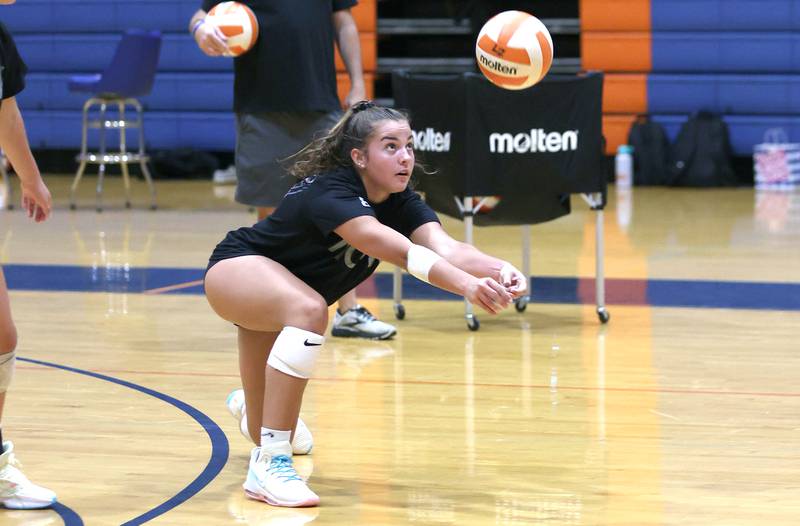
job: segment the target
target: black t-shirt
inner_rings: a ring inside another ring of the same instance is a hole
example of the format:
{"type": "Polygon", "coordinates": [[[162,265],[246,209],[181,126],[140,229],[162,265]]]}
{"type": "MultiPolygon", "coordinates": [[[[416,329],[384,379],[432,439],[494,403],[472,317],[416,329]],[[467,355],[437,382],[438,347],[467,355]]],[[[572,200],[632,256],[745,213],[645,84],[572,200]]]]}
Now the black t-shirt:
{"type": "Polygon", "coordinates": [[[411,188],[392,195],[382,203],[369,203],[367,193],[359,176],[350,168],[343,168],[324,175],[306,178],[293,186],[272,215],[250,227],[243,227],[229,233],[213,252],[211,262],[244,255],[263,255],[282,264],[295,275],[318,292],[331,304],[370,276],[378,266],[379,261],[363,254],[346,243],[333,230],[349,220],[364,215],[376,217],[378,221],[408,237],[421,225],[438,220],[436,215],[411,188]]]}
{"type": "Polygon", "coordinates": [[[27,67],[18,52],[12,37],[5,26],[0,21],[0,87],[1,99],[13,97],[23,90],[25,83],[24,76],[27,71],[27,67]]]}
{"type": "MultiPolygon", "coordinates": [[[[341,108],[337,93],[334,57],[334,30],[332,20],[333,12],[349,8],[357,4],[357,0],[239,0],[252,9],[259,23],[259,35],[254,48],[234,59],[234,111],[252,113],[282,111],[331,111],[341,108]]],[[[220,0],[203,0],[202,9],[208,12],[220,0]]]]}

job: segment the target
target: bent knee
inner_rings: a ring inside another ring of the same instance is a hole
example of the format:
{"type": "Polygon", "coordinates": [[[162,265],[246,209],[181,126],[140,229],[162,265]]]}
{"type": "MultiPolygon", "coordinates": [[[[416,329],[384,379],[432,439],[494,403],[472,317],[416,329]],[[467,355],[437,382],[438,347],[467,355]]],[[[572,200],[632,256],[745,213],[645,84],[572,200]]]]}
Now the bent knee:
{"type": "Polygon", "coordinates": [[[0,355],[12,352],[16,349],[17,343],[17,333],[15,328],[13,325],[9,328],[5,328],[0,335],[0,355]]]}
{"type": "Polygon", "coordinates": [[[315,297],[306,297],[298,301],[292,306],[289,318],[285,321],[287,325],[296,326],[321,334],[326,331],[328,320],[328,308],[327,304],[321,296],[315,297]]]}

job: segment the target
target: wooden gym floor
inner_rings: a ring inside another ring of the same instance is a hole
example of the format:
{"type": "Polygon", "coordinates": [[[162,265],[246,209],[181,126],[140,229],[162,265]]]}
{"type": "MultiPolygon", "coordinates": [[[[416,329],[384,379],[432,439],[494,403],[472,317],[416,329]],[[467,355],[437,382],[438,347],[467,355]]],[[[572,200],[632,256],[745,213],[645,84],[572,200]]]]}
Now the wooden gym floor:
{"type": "MultiPolygon", "coordinates": [[[[800,513],[800,337],[800,192],[765,193],[748,188],[706,191],[639,187],[626,194],[611,193],[605,220],[609,325],[600,325],[593,306],[594,215],[576,195],[570,216],[532,228],[534,298],[525,311],[482,316],[478,333],[465,329],[463,304],[408,281],[398,336],[390,343],[329,339],[305,398],[303,413],[316,439],[313,455],[295,460],[323,501],[319,509],[281,509],[245,499],[241,489],[250,448],[223,404],[229,391],[239,386],[234,329],[210,312],[198,283],[209,252],[226,231],[252,221],[252,215],[231,201],[232,187],[214,187],[208,182],[157,182],[161,209],[148,212],[143,184],[135,181],[134,210],[122,209],[118,177],[107,180],[106,212],[94,213],[91,180],[82,183],[80,210],[66,207],[69,176],[47,176],[58,206],[50,222],[34,226],[18,210],[0,212],[0,258],[9,281],[21,356],[3,420],[4,437],[13,440],[29,478],[58,492],[60,506],[44,511],[0,511],[0,525],[302,525],[527,525],[731,525],[796,524],[800,513]]],[[[477,228],[476,243],[486,251],[521,264],[519,227],[477,228]]],[[[361,290],[362,302],[388,322],[393,319],[388,266],[361,290]]],[[[462,223],[445,218],[446,229],[461,238],[462,223]]]]}

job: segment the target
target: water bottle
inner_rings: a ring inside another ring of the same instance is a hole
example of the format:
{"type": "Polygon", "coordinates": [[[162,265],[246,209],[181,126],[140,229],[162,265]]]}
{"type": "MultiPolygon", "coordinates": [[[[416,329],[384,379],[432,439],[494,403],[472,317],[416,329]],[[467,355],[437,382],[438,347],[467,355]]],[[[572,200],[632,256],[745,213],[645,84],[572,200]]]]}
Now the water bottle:
{"type": "Polygon", "coordinates": [[[615,180],[617,189],[622,188],[630,188],[633,183],[633,148],[629,145],[620,145],[617,150],[615,161],[615,180]]]}

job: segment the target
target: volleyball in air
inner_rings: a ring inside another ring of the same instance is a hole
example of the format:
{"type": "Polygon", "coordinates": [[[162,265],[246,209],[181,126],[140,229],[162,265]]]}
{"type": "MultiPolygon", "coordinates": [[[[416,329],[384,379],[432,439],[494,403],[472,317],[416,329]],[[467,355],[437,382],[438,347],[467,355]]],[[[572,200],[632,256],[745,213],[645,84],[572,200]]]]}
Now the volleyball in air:
{"type": "Polygon", "coordinates": [[[223,55],[231,57],[238,57],[253,47],[258,37],[258,23],[253,11],[247,6],[238,2],[229,1],[217,4],[207,13],[206,20],[216,26],[227,38],[228,51],[223,55]]]}
{"type": "Polygon", "coordinates": [[[522,11],[505,11],[494,16],[485,23],[478,36],[475,49],[477,62],[482,73],[494,84],[504,89],[517,90],[527,88],[542,80],[549,70],[553,60],[553,44],[551,36],[544,24],[534,16],[522,11]]]}

